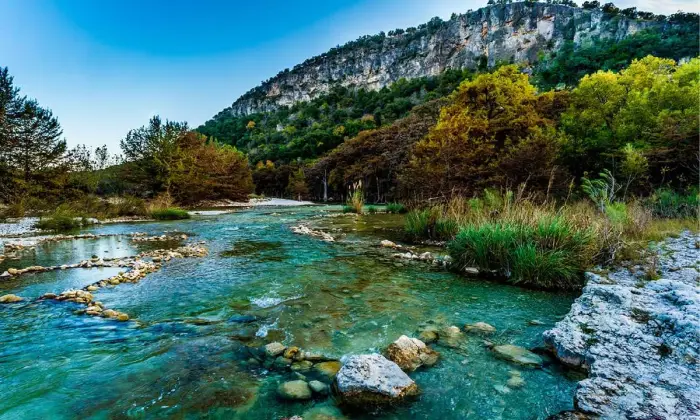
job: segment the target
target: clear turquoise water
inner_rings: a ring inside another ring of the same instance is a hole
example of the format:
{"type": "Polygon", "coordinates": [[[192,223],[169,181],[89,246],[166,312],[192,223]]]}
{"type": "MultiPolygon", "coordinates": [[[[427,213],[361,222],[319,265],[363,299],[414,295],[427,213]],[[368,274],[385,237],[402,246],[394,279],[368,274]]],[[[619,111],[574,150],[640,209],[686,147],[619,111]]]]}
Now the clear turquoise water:
{"type": "MultiPolygon", "coordinates": [[[[73,314],[78,306],[61,302],[32,302],[0,306],[0,419],[51,418],[204,418],[276,419],[300,414],[306,419],[321,418],[318,413],[337,413],[330,398],[300,403],[280,402],[275,395],[276,384],[292,375],[269,372],[248,365],[244,345],[260,345],[275,340],[334,356],[379,351],[402,334],[416,335],[420,324],[429,320],[458,326],[482,320],[499,329],[493,341],[532,347],[541,345],[541,333],[563,317],[571,305],[573,296],[533,291],[468,279],[418,263],[402,263],[391,258],[391,252],[374,246],[383,238],[397,239],[401,216],[315,217],[339,209],[330,207],[243,210],[227,215],[196,217],[190,221],[104,226],[91,231],[105,233],[182,231],[207,242],[211,254],[205,259],[176,260],[138,283],[98,291],[95,297],[107,306],[129,314],[134,321],[123,323],[73,314]],[[343,236],[338,243],[329,243],[290,233],[289,226],[303,219],[343,236]],[[229,321],[235,315],[254,315],[258,320],[248,325],[229,321]],[[527,322],[537,318],[543,325],[532,326],[527,322]]],[[[553,364],[537,370],[520,369],[527,385],[503,395],[493,387],[505,384],[514,366],[494,358],[484,347],[481,338],[467,335],[457,348],[435,347],[443,356],[438,366],[411,374],[423,391],[417,402],[366,418],[442,418],[446,419],[482,418],[537,419],[572,407],[575,378],[569,378],[553,364]]],[[[141,249],[124,237],[45,244],[19,261],[3,262],[0,271],[10,266],[46,265],[78,262],[93,255],[127,256],[141,249]]],[[[114,274],[116,269],[81,269],[28,275],[0,284],[0,294],[13,293],[29,298],[86,285],[114,274]]]]}

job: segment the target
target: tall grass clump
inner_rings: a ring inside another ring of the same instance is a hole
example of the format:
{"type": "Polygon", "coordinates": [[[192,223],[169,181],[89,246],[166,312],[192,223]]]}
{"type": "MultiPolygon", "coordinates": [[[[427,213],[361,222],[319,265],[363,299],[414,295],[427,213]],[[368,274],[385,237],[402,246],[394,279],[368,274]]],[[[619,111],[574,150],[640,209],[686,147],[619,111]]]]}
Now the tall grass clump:
{"type": "Polygon", "coordinates": [[[395,203],[387,203],[386,207],[386,211],[389,213],[396,214],[403,214],[407,212],[407,211],[406,207],[402,204],[398,203],[393,202],[395,203]]]}
{"type": "Polygon", "coordinates": [[[362,214],[363,210],[364,202],[364,198],[363,191],[361,183],[357,183],[354,187],[354,190],[348,201],[347,206],[351,207],[356,214],[362,214]]]}
{"type": "Polygon", "coordinates": [[[462,270],[467,267],[477,267],[481,270],[494,272],[511,283],[535,288],[568,290],[580,288],[583,284],[583,272],[590,265],[595,253],[595,242],[592,230],[578,226],[561,215],[551,215],[542,213],[539,218],[529,220],[513,218],[509,220],[488,221],[463,227],[452,242],[448,243],[448,249],[456,268],[462,270]]]}
{"type": "Polygon", "coordinates": [[[153,219],[160,220],[178,220],[189,219],[190,215],[187,211],[175,206],[173,198],[168,193],[164,193],[153,199],[148,205],[148,212],[153,219]]]}
{"type": "Polygon", "coordinates": [[[404,224],[404,232],[409,240],[420,240],[427,239],[439,241],[444,241],[452,239],[456,234],[458,230],[458,223],[443,212],[441,207],[437,206],[428,209],[416,210],[410,211],[406,216],[404,224]]]}
{"type": "Polygon", "coordinates": [[[377,212],[378,211],[376,206],[370,205],[371,206],[367,206],[367,212],[370,214],[376,214],[377,212]]]}
{"type": "Polygon", "coordinates": [[[190,215],[187,211],[179,208],[168,208],[164,209],[155,210],[151,212],[151,218],[158,220],[178,220],[189,219],[190,215]]]}

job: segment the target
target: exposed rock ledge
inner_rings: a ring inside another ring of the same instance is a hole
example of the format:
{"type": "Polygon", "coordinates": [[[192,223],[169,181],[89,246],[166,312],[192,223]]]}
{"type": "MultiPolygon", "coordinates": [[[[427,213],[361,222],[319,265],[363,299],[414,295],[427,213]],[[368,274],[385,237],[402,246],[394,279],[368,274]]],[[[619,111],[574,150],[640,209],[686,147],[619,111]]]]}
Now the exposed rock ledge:
{"type": "Polygon", "coordinates": [[[680,238],[666,240],[661,246],[658,269],[661,279],[652,281],[645,280],[643,272],[633,273],[625,268],[606,275],[587,274],[587,285],[567,316],[552,329],[544,334],[545,342],[564,363],[587,370],[590,376],[579,383],[575,397],[576,406],[581,411],[609,418],[647,419],[654,418],[682,419],[699,418],[700,412],[700,251],[697,247],[698,236],[685,232],[680,238]]]}

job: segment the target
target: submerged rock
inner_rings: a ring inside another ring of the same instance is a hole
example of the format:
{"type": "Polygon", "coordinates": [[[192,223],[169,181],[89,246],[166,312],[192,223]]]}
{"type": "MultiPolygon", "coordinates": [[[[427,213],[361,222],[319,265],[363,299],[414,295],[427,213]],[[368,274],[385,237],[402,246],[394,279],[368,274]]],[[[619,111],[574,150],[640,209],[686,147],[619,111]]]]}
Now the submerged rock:
{"type": "Polygon", "coordinates": [[[25,300],[21,297],[13,294],[8,294],[6,295],[0,296],[0,303],[15,303],[25,300]]]}
{"type": "Polygon", "coordinates": [[[465,331],[470,332],[484,334],[489,334],[495,332],[496,328],[487,323],[483,322],[478,322],[473,324],[469,324],[465,326],[465,331]]]}
{"type": "Polygon", "coordinates": [[[314,370],[330,379],[336,376],[341,368],[341,363],[338,361],[325,361],[314,365],[314,370]]]}
{"type": "Polygon", "coordinates": [[[426,328],[421,331],[420,330],[419,336],[418,338],[422,341],[427,344],[436,342],[439,338],[439,334],[437,329],[432,327],[430,328],[426,328]]]}
{"type": "Polygon", "coordinates": [[[282,344],[278,342],[274,342],[268,344],[264,346],[264,350],[267,356],[272,358],[276,357],[280,355],[285,351],[286,347],[282,344]]]}
{"type": "Polygon", "coordinates": [[[308,383],[309,387],[313,390],[312,391],[319,394],[324,395],[328,393],[328,385],[322,382],[317,380],[313,380],[308,383]]]}
{"type": "Polygon", "coordinates": [[[508,344],[493,347],[492,350],[499,358],[515,363],[527,366],[537,367],[542,365],[543,359],[538,355],[522,347],[508,344]]]}
{"type": "Polygon", "coordinates": [[[432,366],[437,363],[439,357],[439,353],[428,347],[425,343],[418,339],[408,337],[404,335],[388,346],[386,352],[386,357],[397,364],[403,370],[409,372],[414,371],[422,366],[432,366]]]}
{"type": "Polygon", "coordinates": [[[454,326],[450,326],[445,328],[444,328],[439,331],[439,344],[454,348],[458,347],[462,341],[464,337],[463,333],[458,327],[454,326]]]}
{"type": "Polygon", "coordinates": [[[293,380],[295,381],[290,381],[280,384],[277,390],[277,394],[282,398],[288,400],[307,400],[312,398],[312,391],[308,383],[302,380],[293,380]]]}
{"type": "Polygon", "coordinates": [[[340,404],[350,408],[365,409],[373,407],[379,407],[401,402],[410,397],[418,395],[419,391],[418,387],[412,379],[395,363],[378,354],[349,356],[336,376],[336,388],[340,404]]]}
{"type": "Polygon", "coordinates": [[[575,397],[578,410],[608,418],[658,418],[681,419],[692,418],[700,413],[700,289],[697,284],[700,273],[700,253],[696,247],[697,235],[687,232],[676,238],[665,240],[658,262],[660,280],[645,281],[627,269],[620,269],[604,276],[587,272],[587,285],[565,318],[544,334],[545,342],[562,362],[588,371],[589,377],[579,382],[575,397]]]}

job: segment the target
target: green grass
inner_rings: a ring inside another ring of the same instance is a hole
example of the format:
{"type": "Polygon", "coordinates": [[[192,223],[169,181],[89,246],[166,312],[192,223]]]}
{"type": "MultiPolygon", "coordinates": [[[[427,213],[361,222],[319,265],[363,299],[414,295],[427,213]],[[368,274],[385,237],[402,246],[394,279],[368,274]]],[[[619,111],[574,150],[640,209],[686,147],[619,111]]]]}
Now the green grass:
{"type": "Polygon", "coordinates": [[[185,210],[178,208],[171,207],[169,208],[154,210],[151,214],[151,218],[158,220],[181,220],[190,218],[190,214],[185,210]]]}
{"type": "Polygon", "coordinates": [[[403,214],[407,212],[407,211],[406,207],[402,204],[398,203],[388,203],[386,207],[386,211],[389,213],[398,214],[403,214]]]}
{"type": "Polygon", "coordinates": [[[81,227],[81,223],[79,219],[76,219],[75,215],[65,211],[60,210],[48,217],[43,217],[36,223],[35,227],[42,230],[57,232],[65,232],[77,229],[81,227]]]}
{"type": "Polygon", "coordinates": [[[348,205],[343,205],[342,210],[343,213],[355,213],[355,209],[352,206],[348,205]]]}
{"type": "Polygon", "coordinates": [[[583,272],[591,263],[593,247],[593,236],[591,230],[583,230],[561,217],[546,217],[534,223],[490,222],[468,225],[462,228],[454,239],[448,245],[449,253],[453,259],[455,268],[462,270],[467,267],[476,267],[482,270],[494,270],[510,283],[541,289],[560,289],[569,290],[581,288],[583,284],[583,272]]]}
{"type": "Polygon", "coordinates": [[[370,214],[376,214],[377,212],[378,211],[376,206],[370,205],[371,206],[367,206],[367,212],[370,214]]]}
{"type": "Polygon", "coordinates": [[[646,204],[652,211],[655,217],[672,218],[698,218],[700,215],[700,195],[697,190],[686,191],[685,195],[669,189],[659,189],[647,200],[646,204]]]}
{"type": "Polygon", "coordinates": [[[448,216],[443,214],[440,208],[434,206],[434,208],[419,210],[413,210],[407,214],[405,220],[404,231],[411,240],[429,239],[433,240],[444,241],[454,238],[458,231],[458,224],[456,220],[448,216]]]}

